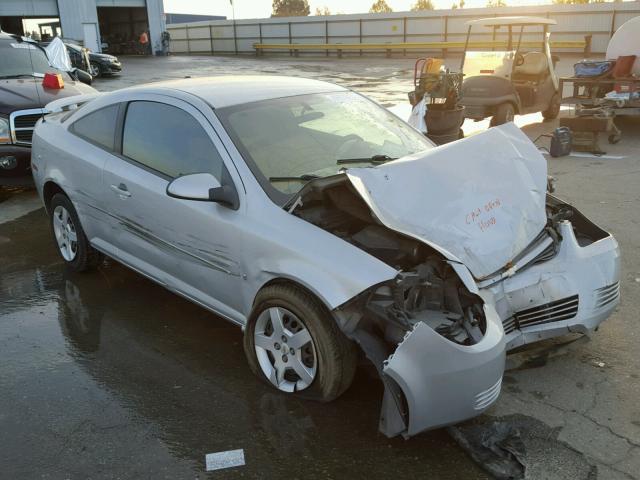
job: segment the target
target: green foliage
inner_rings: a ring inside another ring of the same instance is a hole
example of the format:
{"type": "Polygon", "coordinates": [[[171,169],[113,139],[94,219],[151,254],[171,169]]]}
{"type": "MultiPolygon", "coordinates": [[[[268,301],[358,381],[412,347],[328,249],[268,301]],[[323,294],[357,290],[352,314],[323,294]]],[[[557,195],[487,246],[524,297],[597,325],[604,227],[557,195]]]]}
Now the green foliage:
{"type": "Polygon", "coordinates": [[[326,16],[331,15],[330,9],[326,6],[322,6],[324,7],[316,7],[314,15],[319,16],[326,16]]]}
{"type": "Polygon", "coordinates": [[[411,11],[417,12],[416,11],[434,10],[435,8],[431,0],[417,0],[415,4],[411,7],[411,11]]]}
{"type": "Polygon", "coordinates": [[[301,16],[308,16],[310,13],[310,9],[308,0],[273,0],[272,7],[272,17],[301,16]]]}
{"type": "Polygon", "coordinates": [[[488,0],[486,6],[487,8],[498,7],[503,7],[507,6],[506,1],[504,0],[488,0]]]}
{"type": "Polygon", "coordinates": [[[385,0],[378,0],[374,3],[373,3],[369,11],[371,13],[390,13],[393,11],[389,5],[387,4],[385,0]]]}

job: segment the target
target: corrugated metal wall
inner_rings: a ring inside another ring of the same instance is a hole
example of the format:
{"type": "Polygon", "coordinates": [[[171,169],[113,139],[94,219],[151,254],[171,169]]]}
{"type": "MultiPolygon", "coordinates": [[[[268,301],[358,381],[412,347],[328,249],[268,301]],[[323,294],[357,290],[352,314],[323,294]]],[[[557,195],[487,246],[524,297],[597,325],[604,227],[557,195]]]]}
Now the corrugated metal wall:
{"type": "Polygon", "coordinates": [[[29,16],[52,17],[58,17],[58,12],[57,4],[56,0],[0,0],[0,16],[29,16]]]}
{"type": "Polygon", "coordinates": [[[83,23],[98,24],[96,5],[93,1],[83,0],[58,0],[60,20],[64,38],[71,39],[82,42],[84,40],[83,23]]]}
{"type": "MultiPolygon", "coordinates": [[[[439,10],[419,12],[402,12],[387,14],[365,14],[322,16],[270,18],[266,19],[237,20],[234,27],[232,20],[222,20],[168,25],[167,29],[171,36],[171,51],[175,53],[254,53],[253,44],[257,42],[268,43],[389,43],[443,41],[464,41],[466,29],[464,23],[470,19],[497,16],[527,15],[548,17],[556,20],[559,24],[551,27],[553,41],[583,40],[585,35],[592,35],[592,52],[603,53],[613,32],[625,21],[640,14],[640,1],[579,5],[553,5],[474,9],[439,10]]],[[[491,39],[491,30],[486,28],[485,37],[491,39]]],[[[524,40],[530,39],[537,40],[539,36],[525,36],[524,40]]]]}
{"type": "Polygon", "coordinates": [[[0,16],[37,17],[60,17],[64,37],[84,42],[83,24],[89,23],[98,25],[97,7],[146,7],[147,11],[150,39],[154,52],[162,49],[161,37],[162,33],[166,28],[163,5],[163,0],[17,0],[0,0],[0,16]]]}

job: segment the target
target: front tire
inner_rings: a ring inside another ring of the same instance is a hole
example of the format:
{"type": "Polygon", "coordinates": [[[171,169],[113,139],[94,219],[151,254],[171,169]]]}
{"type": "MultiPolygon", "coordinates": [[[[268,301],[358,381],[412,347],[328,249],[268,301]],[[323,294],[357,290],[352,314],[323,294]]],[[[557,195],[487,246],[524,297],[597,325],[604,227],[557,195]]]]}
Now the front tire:
{"type": "Polygon", "coordinates": [[[342,394],[350,386],[355,372],[357,357],[354,344],[347,339],[327,310],[316,298],[302,289],[291,285],[277,284],[266,287],[258,293],[244,336],[244,348],[251,371],[269,385],[281,391],[309,399],[326,402],[333,400],[342,394]]]}
{"type": "Polygon", "coordinates": [[[75,272],[83,272],[97,266],[102,261],[102,255],[97,251],[91,247],[82,228],[76,211],[68,197],[64,194],[58,193],[52,197],[48,210],[50,217],[50,221],[52,233],[60,254],[68,268],[75,272]]]}
{"type": "Polygon", "coordinates": [[[514,107],[511,103],[507,102],[501,104],[496,107],[496,110],[490,122],[490,126],[492,127],[504,124],[513,121],[515,116],[515,111],[514,107]]]}

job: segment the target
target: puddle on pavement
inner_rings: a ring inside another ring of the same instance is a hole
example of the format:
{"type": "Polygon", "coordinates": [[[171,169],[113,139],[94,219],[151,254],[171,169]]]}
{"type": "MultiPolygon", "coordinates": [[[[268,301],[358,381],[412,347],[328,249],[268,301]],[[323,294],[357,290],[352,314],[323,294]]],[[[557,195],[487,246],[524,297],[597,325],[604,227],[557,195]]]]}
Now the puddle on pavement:
{"type": "Polygon", "coordinates": [[[169,292],[116,263],[108,261],[95,272],[84,274],[66,273],[51,240],[43,209],[0,226],[0,236],[10,238],[0,251],[0,385],[0,461],[6,478],[31,478],[45,474],[53,478],[83,478],[97,474],[132,477],[183,478],[204,475],[204,454],[241,448],[245,449],[246,466],[224,472],[225,477],[273,478],[281,474],[291,478],[391,478],[401,471],[406,478],[488,478],[442,429],[405,441],[399,438],[388,440],[376,431],[382,387],[366,367],[360,368],[352,388],[335,403],[321,404],[290,399],[261,384],[246,367],[240,329],[169,292]]]}

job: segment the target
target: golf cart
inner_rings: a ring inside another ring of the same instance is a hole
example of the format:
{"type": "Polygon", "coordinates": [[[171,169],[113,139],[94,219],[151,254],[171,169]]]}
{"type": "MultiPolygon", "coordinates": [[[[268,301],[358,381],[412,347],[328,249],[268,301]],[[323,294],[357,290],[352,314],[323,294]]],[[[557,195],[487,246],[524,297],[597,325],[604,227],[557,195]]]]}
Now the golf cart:
{"type": "Polygon", "coordinates": [[[561,96],[559,90],[559,83],[554,68],[557,58],[550,55],[549,26],[557,23],[549,18],[516,16],[479,19],[465,22],[468,27],[461,67],[465,79],[463,83],[461,103],[466,109],[466,117],[478,121],[491,116],[491,126],[499,125],[513,120],[515,114],[523,114],[541,112],[545,120],[557,118],[559,112],[561,96]],[[488,27],[492,29],[492,41],[473,42],[475,46],[486,49],[482,51],[469,51],[471,32],[473,27],[488,27]],[[524,36],[532,38],[534,34],[540,38],[535,41],[523,40],[524,36]]]}

